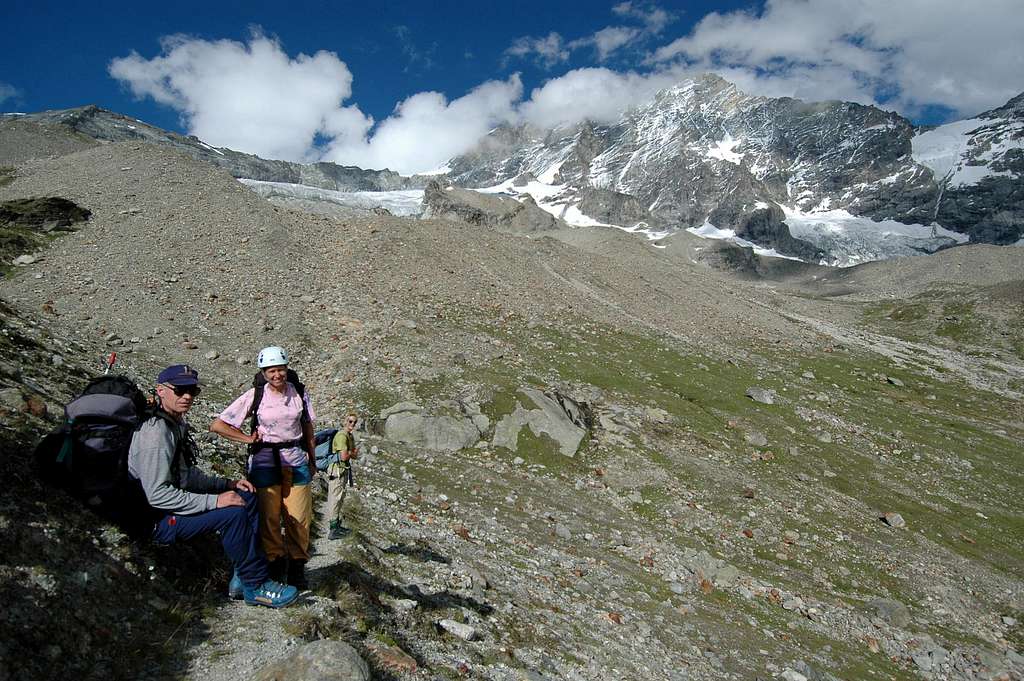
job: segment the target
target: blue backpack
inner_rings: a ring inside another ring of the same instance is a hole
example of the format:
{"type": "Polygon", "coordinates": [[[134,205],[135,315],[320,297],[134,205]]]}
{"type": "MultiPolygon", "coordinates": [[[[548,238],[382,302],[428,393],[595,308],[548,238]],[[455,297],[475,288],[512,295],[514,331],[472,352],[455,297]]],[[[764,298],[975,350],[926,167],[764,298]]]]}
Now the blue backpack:
{"type": "Polygon", "coordinates": [[[338,429],[323,429],[315,433],[315,454],[317,469],[324,471],[333,463],[337,463],[339,461],[337,452],[332,452],[331,447],[334,436],[338,433],[338,429]]]}

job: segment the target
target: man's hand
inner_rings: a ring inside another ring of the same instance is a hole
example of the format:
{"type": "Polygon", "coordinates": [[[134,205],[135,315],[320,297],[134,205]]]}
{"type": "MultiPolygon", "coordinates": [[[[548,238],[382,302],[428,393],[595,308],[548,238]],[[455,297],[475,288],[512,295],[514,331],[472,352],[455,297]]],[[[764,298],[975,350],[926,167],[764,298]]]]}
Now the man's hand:
{"type": "Polygon", "coordinates": [[[343,450],[340,454],[340,460],[342,461],[346,461],[350,460],[351,456],[351,452],[347,450],[343,450]]]}
{"type": "Polygon", "coordinates": [[[233,506],[244,506],[245,503],[241,496],[234,491],[227,491],[220,493],[217,497],[217,502],[216,506],[218,509],[233,506]]]}
{"type": "Polygon", "coordinates": [[[229,482],[228,489],[237,491],[239,490],[254,493],[255,493],[255,487],[251,482],[245,479],[241,479],[229,482]]]}
{"type": "Polygon", "coordinates": [[[247,444],[254,444],[258,443],[262,441],[262,435],[257,429],[257,431],[248,436],[247,444]]]}

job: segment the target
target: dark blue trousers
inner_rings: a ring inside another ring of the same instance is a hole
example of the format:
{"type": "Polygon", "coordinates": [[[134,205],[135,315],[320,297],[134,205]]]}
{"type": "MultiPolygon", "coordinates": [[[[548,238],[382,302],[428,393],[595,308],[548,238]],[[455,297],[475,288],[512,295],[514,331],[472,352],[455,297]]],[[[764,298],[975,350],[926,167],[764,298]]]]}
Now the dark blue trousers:
{"type": "Polygon", "coordinates": [[[237,491],[245,501],[245,506],[231,506],[191,515],[168,514],[157,523],[154,529],[153,541],[163,544],[171,544],[211,532],[219,534],[223,548],[232,562],[239,577],[245,586],[259,586],[268,578],[267,563],[260,540],[258,503],[254,494],[244,491],[237,491]]]}

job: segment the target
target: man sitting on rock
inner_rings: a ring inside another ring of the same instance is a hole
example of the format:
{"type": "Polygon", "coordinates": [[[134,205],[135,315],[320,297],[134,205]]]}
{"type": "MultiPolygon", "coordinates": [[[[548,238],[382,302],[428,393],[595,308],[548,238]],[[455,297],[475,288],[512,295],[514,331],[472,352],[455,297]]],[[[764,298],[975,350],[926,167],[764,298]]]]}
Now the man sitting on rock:
{"type": "Polygon", "coordinates": [[[215,531],[236,570],[228,593],[234,598],[243,598],[247,604],[278,608],[292,603],[298,596],[297,588],[268,579],[267,562],[260,543],[258,507],[252,484],[245,479],[235,480],[209,475],[195,466],[197,448],[191,437],[185,416],[200,391],[198,373],[186,364],[166,367],[158,376],[156,388],[157,407],[154,415],[144,422],[134,434],[129,452],[129,474],[140,483],[148,504],[157,512],[152,537],[157,543],[170,544],[215,531]]]}

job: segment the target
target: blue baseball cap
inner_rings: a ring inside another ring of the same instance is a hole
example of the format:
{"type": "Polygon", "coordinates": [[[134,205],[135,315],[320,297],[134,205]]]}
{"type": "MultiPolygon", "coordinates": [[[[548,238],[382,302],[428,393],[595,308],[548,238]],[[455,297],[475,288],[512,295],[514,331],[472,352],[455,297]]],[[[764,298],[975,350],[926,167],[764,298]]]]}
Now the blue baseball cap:
{"type": "Polygon", "coordinates": [[[160,372],[157,381],[158,383],[176,386],[191,386],[199,384],[198,371],[187,365],[171,365],[160,372]]]}

